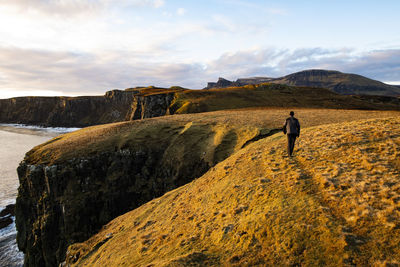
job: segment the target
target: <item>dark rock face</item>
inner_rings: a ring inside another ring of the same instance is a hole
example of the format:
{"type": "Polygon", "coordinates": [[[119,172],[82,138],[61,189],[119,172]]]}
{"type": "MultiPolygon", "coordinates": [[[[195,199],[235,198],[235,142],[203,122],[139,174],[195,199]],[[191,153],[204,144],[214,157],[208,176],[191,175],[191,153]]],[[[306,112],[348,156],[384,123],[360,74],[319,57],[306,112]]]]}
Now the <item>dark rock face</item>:
{"type": "MultiPolygon", "coordinates": [[[[178,127],[168,128],[156,127],[155,140],[139,141],[135,143],[128,143],[126,147],[89,156],[73,158],[54,165],[32,164],[24,160],[17,169],[20,183],[16,205],[16,212],[17,242],[19,247],[25,254],[25,266],[56,266],[65,260],[67,247],[73,243],[84,241],[94,234],[105,224],[116,217],[149,201],[200,176],[217,163],[229,156],[228,152],[232,153],[236,144],[217,144],[212,145],[214,136],[213,128],[209,125],[193,126],[187,129],[184,124],[178,127]],[[210,150],[214,156],[212,161],[208,160],[204,147],[210,150]]],[[[159,105],[163,103],[151,101],[151,105],[159,105]]],[[[144,106],[150,104],[145,101],[140,104],[144,106]]]]}
{"type": "Polygon", "coordinates": [[[243,78],[237,79],[237,81],[236,82],[242,85],[254,84],[258,84],[270,82],[273,78],[267,77],[252,77],[250,78],[243,78]]]}
{"type": "Polygon", "coordinates": [[[11,205],[7,205],[4,209],[0,211],[0,229],[2,229],[6,227],[11,224],[12,224],[13,221],[11,217],[15,215],[15,205],[13,204],[9,204],[11,205]]]}
{"type": "Polygon", "coordinates": [[[15,204],[9,204],[11,205],[7,205],[4,209],[0,211],[0,217],[11,216],[15,216],[15,204]]]}
{"type": "Polygon", "coordinates": [[[8,217],[0,217],[0,229],[2,229],[6,227],[11,224],[12,224],[13,221],[11,217],[7,216],[8,217]]]}
{"type": "Polygon", "coordinates": [[[187,180],[199,176],[210,167],[200,159],[195,166],[174,169],[159,165],[161,152],[156,150],[148,151],[139,149],[135,151],[127,150],[118,151],[114,153],[105,153],[88,159],[76,159],[61,165],[46,166],[21,164],[18,169],[20,184],[16,212],[17,240],[19,248],[25,253],[25,266],[56,266],[64,260],[66,250],[69,245],[76,242],[82,242],[98,231],[100,227],[119,215],[133,209],[162,194],[187,182],[187,180]]]}
{"type": "Polygon", "coordinates": [[[207,86],[207,87],[203,88],[205,89],[218,88],[222,88],[234,86],[240,86],[234,82],[228,80],[221,77],[220,76],[217,82],[209,82],[207,86]]]}
{"type": "Polygon", "coordinates": [[[143,96],[134,91],[129,92],[127,91],[114,90],[108,92],[103,96],[71,97],[22,97],[0,100],[0,122],[5,123],[16,123],[58,127],[83,127],[92,125],[123,121],[135,119],[147,118],[165,115],[169,112],[168,108],[174,97],[174,93],[158,94],[143,96]]]}
{"type": "Polygon", "coordinates": [[[226,79],[220,77],[217,82],[208,82],[207,86],[203,89],[220,88],[231,87],[248,85],[251,84],[259,84],[271,81],[274,78],[264,77],[260,77],[242,78],[238,79],[235,81],[230,81],[226,79]]]}

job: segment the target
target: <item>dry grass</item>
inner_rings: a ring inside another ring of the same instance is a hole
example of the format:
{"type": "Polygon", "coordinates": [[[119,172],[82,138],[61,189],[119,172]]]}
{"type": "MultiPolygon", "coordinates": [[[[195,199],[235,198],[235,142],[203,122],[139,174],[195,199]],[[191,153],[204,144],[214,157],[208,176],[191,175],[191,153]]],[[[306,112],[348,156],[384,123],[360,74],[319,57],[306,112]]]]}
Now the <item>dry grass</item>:
{"type": "MultiPolygon", "coordinates": [[[[213,168],[200,178],[113,220],[96,235],[84,243],[71,245],[67,257],[70,263],[77,259],[76,266],[158,266],[281,265],[336,266],[351,265],[366,266],[400,263],[400,172],[398,159],[400,155],[400,116],[388,119],[373,119],[320,126],[303,130],[293,159],[285,157],[285,137],[280,133],[252,144],[236,153],[213,168]]],[[[361,119],[366,113],[355,116],[361,119]]],[[[299,111],[299,118],[305,120],[299,111]]]]}
{"type": "Polygon", "coordinates": [[[124,90],[127,91],[132,92],[137,92],[138,95],[142,96],[146,96],[158,94],[164,94],[178,92],[188,90],[178,86],[174,86],[170,88],[162,88],[153,86],[149,86],[147,87],[143,87],[129,88],[124,90]]]}
{"type": "MultiPolygon", "coordinates": [[[[240,145],[259,134],[264,134],[273,129],[280,128],[288,115],[290,109],[284,108],[271,108],[267,109],[256,109],[221,111],[196,114],[185,114],[133,121],[109,124],[84,128],[84,129],[57,137],[29,151],[25,159],[29,164],[52,164],[60,162],[76,157],[84,157],[108,151],[113,151],[129,147],[135,147],[145,144],[151,146],[163,141],[168,142],[190,123],[194,123],[198,129],[203,129],[203,135],[218,139],[220,135],[225,136],[232,128],[241,133],[236,149],[240,149],[240,145]]],[[[372,118],[381,118],[391,116],[398,116],[400,112],[392,111],[371,111],[349,110],[319,109],[295,109],[296,115],[300,120],[303,128],[325,124],[372,118]]],[[[194,127],[191,132],[195,138],[196,132],[194,127]]]]}

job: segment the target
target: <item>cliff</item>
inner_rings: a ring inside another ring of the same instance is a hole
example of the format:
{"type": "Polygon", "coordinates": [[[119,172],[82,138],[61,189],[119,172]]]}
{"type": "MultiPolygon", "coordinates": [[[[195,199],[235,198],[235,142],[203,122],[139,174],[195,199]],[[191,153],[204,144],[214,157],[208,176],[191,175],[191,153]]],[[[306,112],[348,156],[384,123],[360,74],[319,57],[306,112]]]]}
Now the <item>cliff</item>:
{"type": "Polygon", "coordinates": [[[156,117],[172,114],[196,113],[230,109],[269,107],[324,108],[357,109],[400,110],[400,98],[384,96],[350,96],[337,94],[326,89],[305,87],[299,87],[276,84],[265,83],[263,84],[254,84],[242,86],[203,90],[190,90],[179,87],[163,88],[152,87],[140,88],[130,88],[123,91],[117,90],[109,91],[103,96],[71,97],[24,97],[0,100],[0,123],[17,123],[47,126],[80,127],[109,123],[156,117]]]}
{"type": "Polygon", "coordinates": [[[5,123],[15,123],[59,127],[83,127],[92,125],[146,118],[156,117],[168,114],[168,108],[174,98],[174,93],[178,90],[169,90],[156,94],[145,91],[126,91],[114,90],[108,92],[103,96],[65,97],[20,97],[8,99],[0,99],[0,122],[5,123]]]}
{"type": "Polygon", "coordinates": [[[56,266],[64,260],[66,248],[70,244],[83,241],[99,230],[101,226],[122,213],[129,211],[166,192],[182,185],[201,175],[214,165],[242,147],[247,141],[255,137],[260,131],[254,127],[235,127],[225,124],[211,124],[186,120],[159,119],[129,122],[90,127],[76,132],[58,137],[30,151],[18,169],[20,184],[16,207],[16,226],[18,231],[17,240],[19,248],[25,253],[25,266],[56,266]]]}
{"type": "Polygon", "coordinates": [[[252,144],[217,165],[198,179],[115,219],[87,241],[70,246],[67,253],[67,266],[396,266],[400,261],[400,194],[399,190],[400,168],[400,118],[392,118],[358,121],[317,127],[304,130],[293,159],[285,158],[285,137],[280,133],[252,144]]]}
{"type": "MultiPolygon", "coordinates": [[[[65,260],[67,247],[71,244],[84,241],[94,234],[105,224],[116,217],[199,177],[217,164],[236,152],[251,146],[254,141],[270,135],[282,125],[282,119],[290,111],[285,109],[225,111],[169,116],[90,127],[52,139],[28,152],[18,169],[20,184],[16,206],[17,243],[19,247],[25,254],[25,266],[56,266],[65,260]]],[[[339,110],[300,109],[295,111],[301,120],[303,127],[368,118],[379,118],[391,116],[399,116],[399,112],[339,110]]],[[[225,181],[249,177],[245,172],[235,177],[222,177],[225,181]]],[[[84,251],[73,254],[72,259],[81,260],[84,251]]],[[[221,195],[221,199],[235,199],[243,194],[229,196],[221,195]]],[[[153,223],[149,220],[139,227],[144,229],[153,223]]],[[[174,214],[168,205],[169,215],[159,214],[168,218],[174,214]]],[[[151,210],[138,216],[144,220],[151,210]]],[[[198,188],[211,193],[212,181],[209,188],[198,188]]],[[[213,211],[204,201],[205,208],[210,208],[206,214],[213,211]]],[[[228,233],[232,226],[226,225],[228,233]]],[[[181,227],[173,223],[170,227],[181,227]]],[[[231,172],[232,165],[226,172],[231,172]]]]}

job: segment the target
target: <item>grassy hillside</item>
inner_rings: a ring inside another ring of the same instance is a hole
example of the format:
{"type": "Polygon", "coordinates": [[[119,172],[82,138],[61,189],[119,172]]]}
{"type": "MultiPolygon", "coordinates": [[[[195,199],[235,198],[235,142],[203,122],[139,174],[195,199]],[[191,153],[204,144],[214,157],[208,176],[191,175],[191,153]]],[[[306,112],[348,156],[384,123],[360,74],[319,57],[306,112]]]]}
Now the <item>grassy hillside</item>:
{"type": "Polygon", "coordinates": [[[84,243],[71,245],[67,255],[67,261],[78,266],[178,266],[261,265],[327,265],[331,266],[352,265],[375,265],[398,264],[400,260],[400,160],[400,119],[398,115],[393,118],[361,120],[313,127],[303,130],[293,158],[286,158],[284,135],[280,133],[254,143],[241,150],[216,166],[200,178],[113,220],[97,234],[84,243]]]}
{"type": "MultiPolygon", "coordinates": [[[[185,143],[190,143],[197,139],[201,140],[202,149],[210,156],[209,160],[213,161],[214,149],[222,142],[229,145],[225,149],[231,152],[239,150],[247,141],[259,135],[264,135],[274,129],[281,128],[291,109],[283,108],[271,108],[269,109],[252,109],[220,111],[194,114],[186,114],[169,116],[133,121],[117,123],[88,127],[78,131],[62,135],[36,147],[27,153],[25,160],[30,164],[54,164],[68,160],[78,156],[83,157],[116,150],[143,145],[148,147],[159,146],[164,142],[171,142],[170,146],[175,147],[185,143]],[[236,140],[228,140],[233,137],[234,132],[236,140]]],[[[341,122],[372,118],[380,118],[400,115],[399,111],[372,111],[350,110],[320,109],[300,109],[295,109],[296,115],[301,121],[302,127],[308,127],[330,123],[341,122]]]]}
{"type": "Polygon", "coordinates": [[[304,87],[298,87],[276,84],[267,84],[249,85],[238,87],[219,88],[204,90],[187,90],[176,93],[176,97],[170,108],[170,114],[178,114],[204,112],[210,111],[231,109],[255,107],[292,107],[315,108],[363,109],[398,110],[400,107],[400,102],[395,99],[386,99],[372,96],[366,97],[339,95],[327,89],[304,87]]]}
{"type": "Polygon", "coordinates": [[[147,86],[149,87],[142,87],[128,88],[124,90],[127,92],[133,92],[137,94],[139,96],[146,96],[158,94],[164,94],[171,93],[188,90],[188,89],[183,88],[178,86],[174,86],[169,88],[165,88],[152,86],[147,86]]]}

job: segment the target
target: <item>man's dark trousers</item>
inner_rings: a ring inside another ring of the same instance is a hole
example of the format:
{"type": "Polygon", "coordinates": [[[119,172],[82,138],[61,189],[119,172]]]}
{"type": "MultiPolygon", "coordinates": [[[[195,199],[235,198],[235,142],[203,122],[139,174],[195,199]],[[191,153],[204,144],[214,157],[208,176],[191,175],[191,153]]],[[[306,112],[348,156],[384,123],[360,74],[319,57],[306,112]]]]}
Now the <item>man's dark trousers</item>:
{"type": "Polygon", "coordinates": [[[290,155],[291,157],[294,149],[295,142],[297,135],[298,134],[287,134],[288,142],[288,146],[287,148],[289,157],[290,155]]]}

